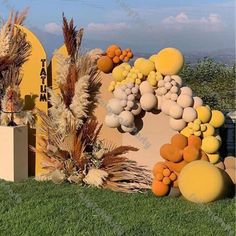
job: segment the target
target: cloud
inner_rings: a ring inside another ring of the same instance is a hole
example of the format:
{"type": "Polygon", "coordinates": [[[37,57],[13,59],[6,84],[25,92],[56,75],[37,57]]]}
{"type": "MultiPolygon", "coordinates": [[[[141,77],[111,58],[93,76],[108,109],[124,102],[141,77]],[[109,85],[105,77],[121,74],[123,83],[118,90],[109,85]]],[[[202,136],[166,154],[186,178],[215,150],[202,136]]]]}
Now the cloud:
{"type": "Polygon", "coordinates": [[[55,34],[60,33],[62,29],[61,30],[61,26],[54,22],[49,22],[51,23],[47,23],[45,26],[45,31],[49,33],[55,34]]]}
{"type": "Polygon", "coordinates": [[[112,23],[108,24],[98,23],[93,23],[93,22],[88,24],[87,29],[89,31],[105,31],[120,30],[127,29],[130,27],[125,23],[124,22],[118,23],[112,23]]]}
{"type": "Polygon", "coordinates": [[[185,12],[181,12],[175,16],[169,16],[163,19],[162,23],[167,26],[169,27],[171,26],[177,29],[181,29],[188,26],[194,27],[193,26],[206,29],[210,31],[218,31],[222,30],[222,23],[221,19],[219,15],[214,13],[210,13],[207,17],[203,17],[196,19],[191,19],[185,12]]]}

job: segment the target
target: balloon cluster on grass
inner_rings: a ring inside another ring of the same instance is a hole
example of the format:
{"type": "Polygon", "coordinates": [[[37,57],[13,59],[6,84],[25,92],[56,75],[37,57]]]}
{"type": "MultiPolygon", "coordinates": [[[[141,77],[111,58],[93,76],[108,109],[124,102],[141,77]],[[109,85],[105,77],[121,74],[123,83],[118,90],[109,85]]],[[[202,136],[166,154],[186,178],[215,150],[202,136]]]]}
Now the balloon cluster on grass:
{"type": "Polygon", "coordinates": [[[124,132],[128,132],[132,133],[135,129],[136,120],[141,112],[152,112],[156,114],[155,110],[159,110],[169,117],[169,124],[172,129],[178,132],[171,140],[171,144],[164,144],[160,150],[160,155],[165,161],[161,163],[159,162],[154,166],[153,171],[154,180],[152,186],[153,193],[158,196],[176,196],[182,193],[188,200],[196,202],[207,202],[214,201],[228,191],[224,191],[226,185],[231,185],[235,179],[224,171],[222,174],[217,167],[225,164],[220,161],[219,149],[221,144],[220,136],[217,133],[217,128],[221,127],[224,123],[225,118],[222,112],[215,110],[211,110],[209,106],[205,105],[200,97],[194,96],[193,92],[190,87],[183,86],[182,80],[179,74],[183,66],[184,60],[183,56],[180,51],[174,48],[167,48],[162,50],[148,59],[143,58],[139,58],[135,61],[133,66],[123,63],[113,69],[112,74],[114,81],[111,81],[108,90],[112,92],[114,96],[108,103],[108,113],[105,120],[105,124],[109,127],[114,128],[121,128],[124,132]],[[189,180],[196,181],[196,186],[192,186],[189,180]],[[191,195],[195,195],[197,199],[193,199],[191,195]],[[214,180],[217,185],[212,187],[214,180]],[[202,192],[201,187],[206,189],[202,192]],[[189,165],[194,162],[198,164],[189,165]],[[207,178],[206,182],[202,177],[207,178]],[[197,177],[202,174],[201,178],[197,177]]]}

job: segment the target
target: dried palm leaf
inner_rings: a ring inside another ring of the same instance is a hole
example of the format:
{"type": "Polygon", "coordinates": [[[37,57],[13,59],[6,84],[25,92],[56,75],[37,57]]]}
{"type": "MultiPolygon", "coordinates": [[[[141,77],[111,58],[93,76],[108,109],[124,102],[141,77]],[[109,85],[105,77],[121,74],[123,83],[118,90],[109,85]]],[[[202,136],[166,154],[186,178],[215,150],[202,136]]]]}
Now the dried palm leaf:
{"type": "Polygon", "coordinates": [[[74,26],[74,24],[73,17],[68,23],[68,21],[64,15],[63,13],[63,24],[62,31],[63,29],[64,42],[67,49],[68,54],[71,58],[74,63],[76,59],[79,51],[83,35],[83,29],[81,29],[78,31],[76,30],[76,26],[74,26]]]}
{"type": "Polygon", "coordinates": [[[21,11],[17,11],[14,13],[13,11],[12,17],[14,18],[13,21],[14,24],[23,25],[24,21],[25,21],[28,14],[29,8],[28,6],[27,8],[26,8],[21,11]]]}
{"type": "Polygon", "coordinates": [[[150,189],[150,187],[152,180],[150,171],[141,166],[138,166],[136,162],[128,159],[129,158],[122,157],[110,156],[109,158],[109,162],[103,162],[101,169],[102,169],[108,173],[108,177],[106,183],[105,181],[103,187],[106,188],[116,191],[120,191],[129,193],[134,192],[140,192],[146,189],[150,189]]]}
{"type": "Polygon", "coordinates": [[[138,151],[138,149],[134,147],[130,146],[121,146],[116,148],[115,148],[110,151],[108,151],[108,152],[104,154],[104,159],[105,157],[104,161],[109,161],[109,157],[112,156],[117,156],[128,153],[130,151],[138,151]]]}

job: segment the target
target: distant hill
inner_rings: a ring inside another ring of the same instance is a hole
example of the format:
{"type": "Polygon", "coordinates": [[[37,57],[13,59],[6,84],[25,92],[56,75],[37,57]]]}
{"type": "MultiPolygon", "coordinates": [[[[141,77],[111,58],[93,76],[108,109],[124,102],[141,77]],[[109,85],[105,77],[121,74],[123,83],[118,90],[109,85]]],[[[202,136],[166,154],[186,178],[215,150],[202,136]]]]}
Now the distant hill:
{"type": "MultiPolygon", "coordinates": [[[[185,59],[187,63],[195,63],[200,59],[207,57],[211,58],[219,62],[221,62],[225,64],[231,65],[235,63],[235,49],[219,49],[221,50],[211,51],[205,51],[183,52],[185,56],[185,59]]],[[[37,28],[31,28],[31,29],[39,38],[44,46],[48,56],[50,58],[55,49],[62,45],[63,41],[63,39],[62,35],[57,35],[48,33],[37,28]]],[[[104,50],[111,42],[105,40],[99,40],[95,39],[87,38],[85,33],[83,42],[82,47],[86,49],[98,48],[102,48],[104,50]]],[[[128,48],[126,47],[133,48],[134,50],[135,57],[133,60],[138,57],[143,57],[147,58],[154,53],[150,52],[141,52],[125,42],[113,42],[111,43],[115,43],[119,44],[122,48],[128,48]]]]}
{"type": "MultiPolygon", "coordinates": [[[[200,51],[190,52],[184,52],[185,59],[186,63],[188,63],[192,64],[196,63],[201,59],[205,57],[208,57],[214,59],[215,61],[223,63],[229,65],[234,65],[232,64],[236,63],[235,58],[235,49],[221,49],[221,50],[205,52],[200,51]]],[[[136,52],[135,57],[142,57],[146,58],[150,57],[151,53],[137,53],[136,52]]]]}

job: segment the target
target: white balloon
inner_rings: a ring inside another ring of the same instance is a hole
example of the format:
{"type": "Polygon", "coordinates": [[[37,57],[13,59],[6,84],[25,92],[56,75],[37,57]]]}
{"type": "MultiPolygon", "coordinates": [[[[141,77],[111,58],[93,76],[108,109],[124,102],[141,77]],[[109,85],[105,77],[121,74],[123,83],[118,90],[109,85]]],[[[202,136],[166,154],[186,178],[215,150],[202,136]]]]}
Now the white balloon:
{"type": "Polygon", "coordinates": [[[183,87],[179,89],[181,90],[181,96],[182,94],[185,95],[193,96],[193,93],[191,88],[187,87],[183,87]]]}
{"type": "Polygon", "coordinates": [[[203,100],[199,97],[193,97],[194,102],[193,106],[196,110],[196,108],[203,105],[203,100]]]}
{"type": "Polygon", "coordinates": [[[132,124],[131,127],[126,127],[128,126],[121,125],[121,129],[125,132],[129,132],[129,133],[133,132],[136,128],[134,124],[132,124]]]}
{"type": "Polygon", "coordinates": [[[129,95],[131,94],[131,89],[130,88],[126,88],[125,91],[126,94],[129,95]]]}
{"type": "Polygon", "coordinates": [[[165,83],[166,82],[170,82],[171,81],[171,77],[168,75],[167,74],[164,78],[165,83]]]}
{"type": "Polygon", "coordinates": [[[176,81],[179,86],[181,87],[182,85],[182,80],[180,76],[176,75],[172,75],[171,78],[176,81]]]}
{"type": "Polygon", "coordinates": [[[177,101],[178,97],[179,96],[175,93],[171,94],[170,100],[171,99],[173,101],[177,101]]]}
{"type": "Polygon", "coordinates": [[[140,100],[140,104],[143,110],[148,111],[152,110],[157,104],[157,99],[155,95],[151,93],[146,93],[142,95],[140,100]]]}
{"type": "Polygon", "coordinates": [[[133,116],[134,114],[135,116],[140,114],[142,110],[140,103],[136,102],[135,102],[133,107],[132,108],[131,113],[132,111],[133,116]]]}
{"type": "Polygon", "coordinates": [[[120,102],[123,107],[125,107],[127,104],[127,100],[121,100],[120,102]]]}
{"type": "Polygon", "coordinates": [[[108,114],[107,116],[106,114],[105,121],[105,125],[111,128],[116,128],[120,126],[120,122],[119,121],[118,116],[117,116],[113,114],[108,114]]]}
{"type": "Polygon", "coordinates": [[[171,106],[175,104],[177,104],[171,100],[163,99],[162,97],[161,109],[164,114],[169,115],[169,111],[171,106]]]}
{"type": "Polygon", "coordinates": [[[156,108],[157,110],[161,110],[162,98],[161,96],[156,95],[157,100],[157,104],[156,108]]]}
{"type": "Polygon", "coordinates": [[[126,98],[127,96],[125,92],[120,88],[116,88],[113,93],[114,97],[121,100],[126,98]]]}
{"type": "Polygon", "coordinates": [[[130,81],[127,85],[128,88],[132,89],[134,87],[134,83],[131,82],[130,81]]]}
{"type": "Polygon", "coordinates": [[[179,105],[176,103],[172,105],[169,110],[169,115],[174,118],[177,119],[182,118],[183,112],[183,108],[179,105]]]}
{"type": "Polygon", "coordinates": [[[187,95],[182,95],[182,94],[178,97],[177,102],[178,104],[184,108],[189,107],[191,107],[193,104],[193,98],[191,96],[187,95]]]}
{"type": "Polygon", "coordinates": [[[177,131],[180,131],[186,127],[186,122],[182,119],[175,119],[171,117],[170,118],[169,123],[171,128],[177,131]]]}
{"type": "Polygon", "coordinates": [[[165,88],[168,90],[171,89],[172,86],[170,82],[166,82],[165,84],[165,88]]]}
{"type": "Polygon", "coordinates": [[[131,89],[131,91],[133,94],[137,94],[138,92],[138,88],[134,87],[131,89]]]}
{"type": "Polygon", "coordinates": [[[107,109],[108,113],[113,113],[118,115],[122,112],[123,108],[120,102],[121,101],[115,98],[113,98],[109,100],[107,105],[107,109]]]}
{"type": "Polygon", "coordinates": [[[134,106],[134,102],[132,101],[127,101],[127,107],[133,108],[132,107],[134,106]]]}
{"type": "Polygon", "coordinates": [[[177,86],[172,86],[172,88],[170,90],[171,93],[173,93],[177,94],[179,90],[177,86]]]}
{"type": "Polygon", "coordinates": [[[197,113],[195,109],[191,107],[186,107],[188,108],[185,108],[183,112],[183,116],[182,117],[185,122],[190,122],[194,121],[197,117],[197,113]]]}
{"type": "Polygon", "coordinates": [[[125,126],[129,127],[133,124],[134,120],[134,118],[133,114],[129,111],[122,111],[119,116],[119,120],[120,124],[125,126]]]}
{"type": "Polygon", "coordinates": [[[158,81],[158,85],[159,89],[160,87],[164,87],[165,85],[165,81],[162,79],[158,81]]]}
{"type": "Polygon", "coordinates": [[[140,85],[139,89],[140,89],[141,94],[149,93],[153,93],[154,91],[153,87],[152,87],[148,81],[143,81],[140,85]]]}
{"type": "Polygon", "coordinates": [[[130,101],[134,101],[135,97],[133,94],[129,94],[131,95],[128,95],[128,100],[130,101]]]}

